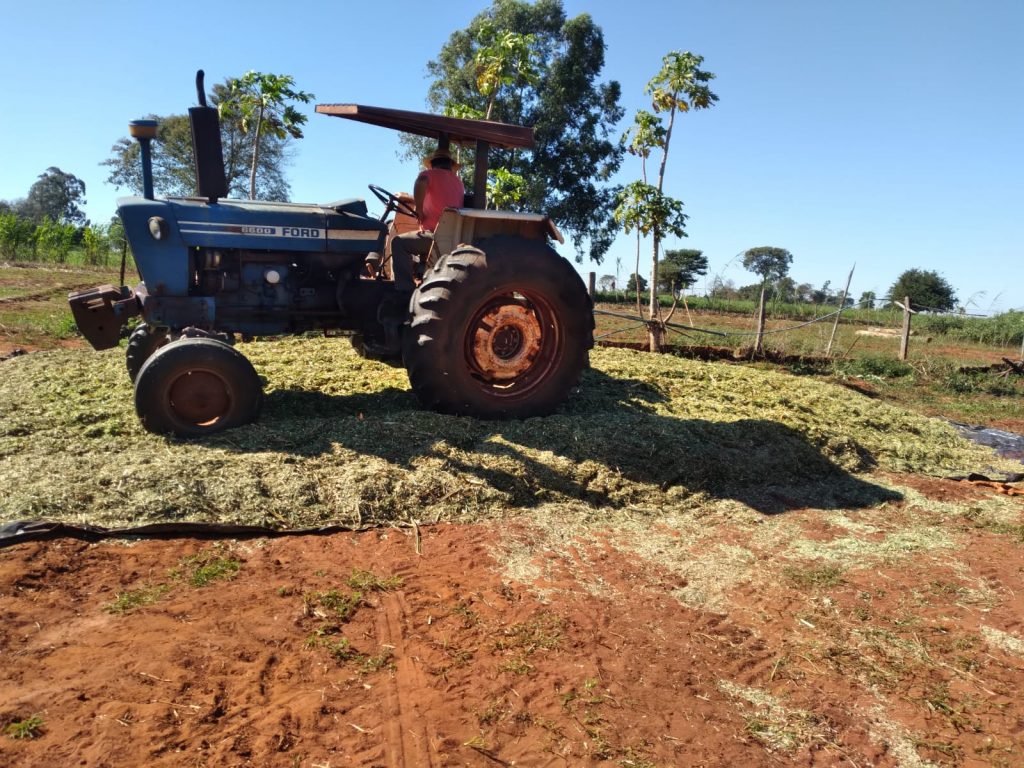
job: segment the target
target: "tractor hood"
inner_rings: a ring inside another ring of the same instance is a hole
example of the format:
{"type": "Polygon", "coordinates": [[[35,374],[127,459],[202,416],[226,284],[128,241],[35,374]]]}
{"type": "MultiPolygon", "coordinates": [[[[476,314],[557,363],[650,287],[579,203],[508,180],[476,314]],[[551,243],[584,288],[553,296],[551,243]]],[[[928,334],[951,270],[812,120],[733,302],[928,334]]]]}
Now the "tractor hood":
{"type": "Polygon", "coordinates": [[[378,220],[368,216],[365,202],[357,198],[324,205],[253,201],[223,200],[213,203],[201,198],[172,198],[154,201],[141,198],[123,198],[118,201],[119,213],[124,221],[134,249],[138,244],[131,235],[147,231],[147,221],[156,213],[166,220],[168,227],[167,240],[188,247],[205,247],[262,250],[366,252],[384,237],[384,227],[378,220]]]}
{"type": "Polygon", "coordinates": [[[379,222],[368,217],[365,203],[360,200],[343,201],[329,206],[255,201],[222,200],[212,205],[203,199],[185,198],[170,198],[168,203],[174,211],[182,240],[188,246],[283,250],[320,251],[331,250],[350,241],[357,241],[359,249],[366,249],[367,241],[376,241],[384,230],[379,222]]]}

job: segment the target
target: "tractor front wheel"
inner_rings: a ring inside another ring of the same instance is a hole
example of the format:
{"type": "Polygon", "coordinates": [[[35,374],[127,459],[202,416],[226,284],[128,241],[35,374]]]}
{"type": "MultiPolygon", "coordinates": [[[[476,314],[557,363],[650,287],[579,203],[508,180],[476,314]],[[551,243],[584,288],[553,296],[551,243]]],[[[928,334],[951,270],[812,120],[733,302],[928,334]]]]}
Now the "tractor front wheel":
{"type": "Polygon", "coordinates": [[[587,363],[588,350],[593,346],[592,303],[576,270],[544,242],[513,237],[495,237],[480,242],[478,247],[462,247],[438,260],[413,295],[411,321],[404,338],[403,357],[414,392],[425,406],[442,412],[486,418],[521,418],[549,414],[565,401],[587,363]]]}
{"type": "Polygon", "coordinates": [[[139,372],[147,360],[155,351],[169,343],[169,333],[167,328],[160,328],[144,324],[137,326],[128,339],[126,353],[126,365],[129,377],[133,383],[136,379],[139,372]]]}
{"type": "Polygon", "coordinates": [[[241,353],[223,342],[202,338],[186,338],[168,344],[155,352],[139,371],[135,386],[135,402],[137,414],[147,430],[159,434],[171,434],[181,437],[200,437],[255,421],[263,398],[261,384],[254,367],[241,353]]]}

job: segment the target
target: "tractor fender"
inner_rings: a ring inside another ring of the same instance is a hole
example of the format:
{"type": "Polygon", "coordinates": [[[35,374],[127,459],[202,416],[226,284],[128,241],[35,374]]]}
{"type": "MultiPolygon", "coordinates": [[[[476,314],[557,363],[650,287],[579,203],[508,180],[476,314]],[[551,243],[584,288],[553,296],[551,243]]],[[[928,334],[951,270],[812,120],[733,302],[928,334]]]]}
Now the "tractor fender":
{"type": "Polygon", "coordinates": [[[564,238],[549,216],[539,214],[465,208],[449,208],[443,212],[434,233],[434,244],[426,266],[431,268],[441,255],[452,252],[461,245],[473,245],[491,237],[502,235],[547,242],[549,238],[564,245],[564,238]]]}

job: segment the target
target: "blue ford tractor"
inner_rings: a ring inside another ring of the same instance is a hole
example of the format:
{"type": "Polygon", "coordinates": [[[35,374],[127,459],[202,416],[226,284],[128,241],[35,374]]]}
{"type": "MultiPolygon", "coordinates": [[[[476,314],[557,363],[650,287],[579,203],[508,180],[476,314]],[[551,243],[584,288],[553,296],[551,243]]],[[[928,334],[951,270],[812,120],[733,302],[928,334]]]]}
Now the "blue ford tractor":
{"type": "Polygon", "coordinates": [[[404,365],[416,396],[424,406],[441,412],[485,418],[521,418],[550,413],[568,397],[587,361],[593,338],[591,303],[579,274],[548,242],[563,239],[552,221],[544,215],[488,210],[485,202],[488,148],[532,148],[533,130],[519,126],[348,104],[317,105],[316,112],[436,139],[443,149],[453,143],[475,147],[474,184],[464,207],[443,212],[429,256],[417,265],[417,286],[410,300],[396,291],[389,262],[391,237],[416,224],[411,198],[369,185],[384,207],[383,216],[370,216],[365,200],[353,198],[322,205],[228,200],[217,110],[206,104],[201,70],[196,79],[199,106],[189,109],[198,189],[195,198],[154,198],[149,147],[158,127],[154,121],[134,121],[130,131],[141,143],[144,196],[119,199],[118,210],[142,280],[135,288],[105,285],[68,296],[80,332],[98,350],[116,347],[130,318],[141,318],[127,341],[127,369],[134,383],[135,408],[146,430],[195,438],[256,420],[262,399],[261,383],[250,361],[232,346],[235,338],[319,332],[348,334],[361,355],[404,365]]]}

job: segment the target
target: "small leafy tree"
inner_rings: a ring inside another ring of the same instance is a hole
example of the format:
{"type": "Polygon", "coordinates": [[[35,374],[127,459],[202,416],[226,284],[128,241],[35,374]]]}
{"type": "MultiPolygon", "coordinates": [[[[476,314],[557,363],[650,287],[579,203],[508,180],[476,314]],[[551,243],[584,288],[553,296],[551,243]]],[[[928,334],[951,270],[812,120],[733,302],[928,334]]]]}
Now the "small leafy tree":
{"type": "Polygon", "coordinates": [[[663,238],[668,235],[685,237],[685,216],[682,202],[664,194],[664,185],[671,140],[677,114],[709,108],[719,99],[707,86],[714,74],[700,69],[704,57],[688,52],[672,51],[663,57],[661,70],[647,84],[646,93],[651,96],[653,113],[642,110],[636,114],[633,127],[622,137],[628,151],[641,158],[642,179],[626,186],[619,194],[614,216],[628,235],[635,228],[639,235],[652,237],[651,285],[647,319],[651,351],[661,351],[667,319],[662,320],[656,292],[659,276],[659,251],[663,238]],[[648,182],[647,161],[655,150],[660,150],[661,155],[655,185],[648,182]]]}
{"type": "Polygon", "coordinates": [[[773,300],[777,302],[788,303],[800,300],[797,294],[797,283],[788,275],[776,281],[773,300]]]}
{"type": "Polygon", "coordinates": [[[598,285],[601,291],[606,292],[616,291],[616,276],[612,275],[604,275],[598,279],[598,285]]]}
{"type": "MultiPolygon", "coordinates": [[[[535,86],[539,78],[537,63],[539,54],[535,47],[538,38],[532,34],[522,34],[499,28],[490,20],[485,20],[477,33],[479,47],[473,57],[476,90],[486,99],[485,110],[480,110],[465,102],[448,101],[445,105],[445,114],[452,117],[490,120],[502,89],[515,91],[521,101],[523,90],[528,86],[535,86]]],[[[526,192],[526,179],[521,175],[501,166],[489,168],[487,183],[488,206],[497,209],[511,208],[520,202],[526,192]]],[[[462,148],[458,147],[458,159],[461,160],[462,148]]]]}
{"type": "Polygon", "coordinates": [[[744,252],[742,262],[745,269],[761,276],[765,283],[777,281],[786,276],[793,259],[792,254],[787,249],[769,246],[762,246],[749,249],[744,252]]]}
{"type": "Polygon", "coordinates": [[[708,267],[708,260],[701,250],[689,249],[665,250],[664,257],[659,266],[659,282],[661,290],[673,292],[687,289],[695,282],[697,278],[706,274],[708,267]]]}
{"type": "Polygon", "coordinates": [[[811,294],[811,301],[815,304],[827,304],[831,303],[834,297],[834,294],[830,287],[831,282],[830,280],[826,280],[819,289],[813,290],[811,294]]]}
{"type": "Polygon", "coordinates": [[[536,65],[537,55],[534,49],[537,39],[534,34],[522,34],[506,29],[498,30],[492,21],[485,21],[478,33],[479,46],[474,57],[477,89],[487,100],[483,119],[490,120],[500,91],[506,87],[517,87],[520,91],[527,85],[535,86],[540,79],[536,65]]]}
{"type": "Polygon", "coordinates": [[[107,227],[100,225],[92,225],[82,228],[82,242],[85,253],[85,262],[90,265],[106,265],[109,252],[109,242],[107,238],[107,227]]]}
{"type": "Polygon", "coordinates": [[[647,280],[636,272],[630,275],[626,285],[626,289],[627,293],[647,291],[648,284],[647,280]]]}
{"type": "Polygon", "coordinates": [[[487,186],[488,206],[494,209],[510,209],[521,200],[525,190],[525,180],[521,175],[513,173],[504,168],[490,169],[488,175],[487,186]]]}
{"type": "Polygon", "coordinates": [[[74,243],[77,228],[70,224],[64,224],[47,219],[36,227],[33,239],[38,252],[45,258],[53,259],[59,263],[65,263],[74,243]]]}
{"type": "Polygon", "coordinates": [[[227,85],[227,98],[219,104],[220,115],[225,118],[240,117],[243,132],[253,132],[253,142],[249,192],[251,200],[256,198],[256,178],[261,148],[261,139],[265,130],[280,139],[288,137],[303,138],[301,127],[306,121],[306,116],[297,111],[290,102],[308,103],[314,98],[313,94],[293,89],[295,79],[288,75],[269,74],[250,71],[241,77],[230,79],[227,85]]]}
{"type": "Polygon", "coordinates": [[[890,289],[889,296],[892,301],[901,301],[908,296],[914,309],[938,311],[950,311],[956,307],[956,294],[951,284],[935,271],[916,269],[909,269],[902,273],[890,289]]]}
{"type": "Polygon", "coordinates": [[[31,244],[35,227],[30,221],[19,216],[12,211],[0,214],[0,256],[9,259],[15,259],[19,257],[19,252],[23,247],[31,244]]]}
{"type": "Polygon", "coordinates": [[[875,291],[864,291],[861,295],[858,303],[861,308],[870,309],[874,309],[877,298],[875,291]]]}

